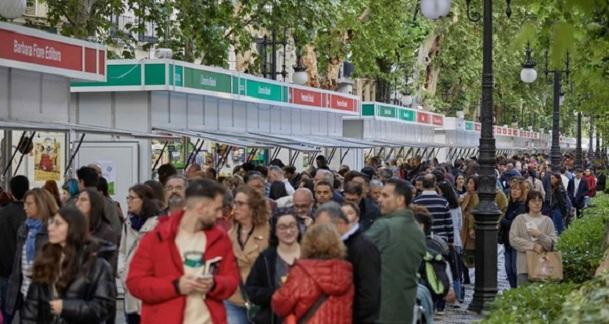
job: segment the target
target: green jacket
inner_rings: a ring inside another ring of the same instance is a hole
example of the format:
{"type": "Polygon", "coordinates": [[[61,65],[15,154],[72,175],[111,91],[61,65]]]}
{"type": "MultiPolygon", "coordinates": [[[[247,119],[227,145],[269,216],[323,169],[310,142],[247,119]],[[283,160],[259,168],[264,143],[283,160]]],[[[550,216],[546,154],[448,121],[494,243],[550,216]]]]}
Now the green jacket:
{"type": "Polygon", "coordinates": [[[413,312],[416,301],[417,275],[421,262],[426,250],[426,243],[424,234],[419,227],[414,218],[413,212],[409,209],[401,209],[376,220],[366,234],[375,244],[381,253],[381,308],[378,322],[383,324],[394,323],[407,324],[412,323],[413,312]]]}

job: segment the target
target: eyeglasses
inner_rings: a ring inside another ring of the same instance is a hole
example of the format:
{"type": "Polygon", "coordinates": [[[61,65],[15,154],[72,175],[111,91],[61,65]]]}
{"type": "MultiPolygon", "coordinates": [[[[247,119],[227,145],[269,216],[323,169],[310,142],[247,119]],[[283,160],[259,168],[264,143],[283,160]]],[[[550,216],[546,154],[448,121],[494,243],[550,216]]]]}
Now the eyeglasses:
{"type": "Polygon", "coordinates": [[[295,223],[290,223],[292,224],[285,225],[283,224],[277,225],[277,230],[279,231],[283,231],[296,230],[297,228],[297,224],[295,223]]]}

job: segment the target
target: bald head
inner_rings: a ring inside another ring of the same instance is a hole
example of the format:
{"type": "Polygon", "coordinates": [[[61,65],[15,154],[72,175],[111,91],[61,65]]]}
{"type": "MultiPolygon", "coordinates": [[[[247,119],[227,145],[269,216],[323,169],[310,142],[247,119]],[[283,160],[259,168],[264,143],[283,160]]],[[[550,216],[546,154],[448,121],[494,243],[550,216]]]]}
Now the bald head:
{"type": "Polygon", "coordinates": [[[436,178],[433,174],[429,173],[424,175],[422,181],[422,185],[424,190],[435,190],[436,178]]]}
{"type": "Polygon", "coordinates": [[[313,193],[309,189],[305,188],[298,188],[293,195],[293,206],[296,214],[300,217],[308,216],[310,217],[312,213],[312,208],[314,204],[314,200],[313,193]]]}

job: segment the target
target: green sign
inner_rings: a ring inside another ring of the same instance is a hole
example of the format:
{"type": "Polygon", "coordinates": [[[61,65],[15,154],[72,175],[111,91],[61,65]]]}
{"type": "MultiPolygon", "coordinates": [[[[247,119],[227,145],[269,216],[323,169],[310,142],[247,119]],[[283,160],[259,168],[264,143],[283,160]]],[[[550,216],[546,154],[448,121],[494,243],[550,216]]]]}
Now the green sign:
{"type": "Polygon", "coordinates": [[[107,82],[73,82],[71,86],[139,86],[142,84],[142,72],[140,64],[119,64],[115,65],[107,65],[107,82]]]}
{"type": "Polygon", "coordinates": [[[183,68],[182,66],[170,64],[169,67],[169,83],[170,85],[182,87],[183,85],[183,68]]]}
{"type": "Polygon", "coordinates": [[[232,81],[233,85],[232,92],[234,94],[242,95],[246,95],[246,79],[235,77],[234,76],[232,81]]]}
{"type": "Polygon", "coordinates": [[[166,81],[165,80],[165,64],[147,64],[144,66],[145,72],[145,85],[165,85],[166,81]]]}
{"type": "Polygon", "coordinates": [[[473,122],[469,121],[466,121],[465,124],[465,129],[468,130],[474,130],[474,126],[473,122]]]}
{"type": "Polygon", "coordinates": [[[412,121],[414,122],[416,118],[415,116],[415,112],[410,110],[404,109],[399,109],[399,119],[401,120],[408,121],[412,121]]]}
{"type": "Polygon", "coordinates": [[[395,107],[383,106],[379,106],[378,111],[378,116],[383,117],[395,118],[397,117],[396,112],[397,109],[395,107]]]}
{"type": "Polygon", "coordinates": [[[190,68],[186,67],[184,70],[184,86],[197,89],[201,89],[211,91],[230,93],[231,91],[231,74],[226,74],[201,70],[197,70],[190,68]]]}
{"type": "Polygon", "coordinates": [[[283,87],[279,85],[258,81],[246,79],[246,95],[252,97],[265,100],[280,101],[287,101],[287,98],[283,98],[283,87]]]}
{"type": "Polygon", "coordinates": [[[363,104],[362,107],[362,116],[374,116],[375,114],[375,105],[373,104],[363,104]]]}

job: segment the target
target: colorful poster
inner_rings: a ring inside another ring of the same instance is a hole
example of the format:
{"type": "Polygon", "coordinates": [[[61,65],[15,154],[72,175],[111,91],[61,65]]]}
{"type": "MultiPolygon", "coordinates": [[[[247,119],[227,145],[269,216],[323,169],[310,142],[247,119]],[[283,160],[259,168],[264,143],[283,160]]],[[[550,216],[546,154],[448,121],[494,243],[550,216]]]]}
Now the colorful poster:
{"type": "Polygon", "coordinates": [[[109,195],[115,195],[116,179],[116,165],[114,161],[97,161],[97,165],[99,166],[102,171],[102,175],[106,180],[108,183],[108,191],[109,195]]]}
{"type": "Polygon", "coordinates": [[[34,145],[34,181],[38,181],[43,182],[49,180],[53,180],[59,182],[61,178],[61,160],[62,156],[61,151],[61,142],[54,136],[35,136],[33,141],[34,145]]]}

